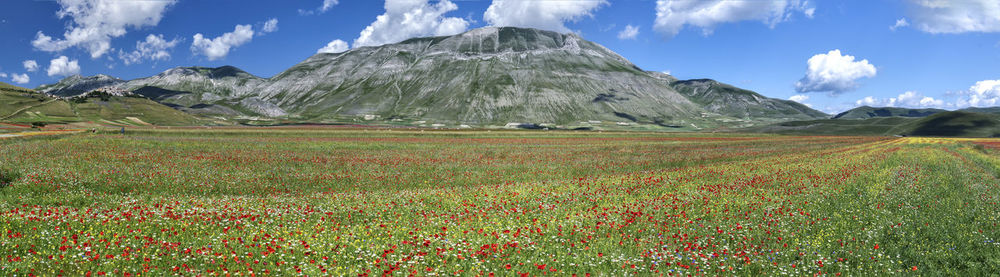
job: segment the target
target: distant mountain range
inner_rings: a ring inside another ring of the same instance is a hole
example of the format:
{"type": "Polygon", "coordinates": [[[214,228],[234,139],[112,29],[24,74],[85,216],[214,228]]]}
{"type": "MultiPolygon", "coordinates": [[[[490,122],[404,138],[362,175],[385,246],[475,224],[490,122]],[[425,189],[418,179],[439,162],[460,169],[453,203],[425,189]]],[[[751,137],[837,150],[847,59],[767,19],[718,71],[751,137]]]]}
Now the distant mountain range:
{"type": "Polygon", "coordinates": [[[128,91],[189,114],[231,120],[273,120],[319,123],[366,122],[374,124],[456,126],[557,126],[566,128],[612,126],[640,126],[693,130],[757,125],[777,122],[824,118],[828,115],[795,102],[765,97],[757,93],[706,79],[682,81],[663,73],[644,71],[607,48],[572,34],[513,27],[487,27],[452,36],[418,38],[376,47],[363,47],[336,54],[320,53],[270,78],[261,78],[231,66],[215,68],[191,67],[174,68],[154,76],[127,81],[104,75],[88,77],[71,76],[55,84],[40,86],[37,91],[68,98],[100,87],[128,91]]]}

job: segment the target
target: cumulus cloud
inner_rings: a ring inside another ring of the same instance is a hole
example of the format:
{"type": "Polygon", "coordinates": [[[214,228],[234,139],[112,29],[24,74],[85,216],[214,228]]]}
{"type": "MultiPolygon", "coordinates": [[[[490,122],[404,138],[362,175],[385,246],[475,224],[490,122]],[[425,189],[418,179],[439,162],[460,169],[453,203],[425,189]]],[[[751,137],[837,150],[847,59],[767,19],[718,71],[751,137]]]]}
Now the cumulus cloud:
{"type": "Polygon", "coordinates": [[[962,96],[958,101],[959,106],[987,107],[1000,105],[1000,80],[984,80],[976,82],[967,92],[961,92],[962,96]]]}
{"type": "Polygon", "coordinates": [[[618,38],[622,40],[631,39],[635,39],[639,33],[639,27],[630,25],[627,25],[623,30],[618,33],[618,38]]]}
{"type": "Polygon", "coordinates": [[[205,38],[200,32],[193,36],[193,41],[190,48],[193,54],[205,56],[209,60],[216,60],[226,57],[231,49],[251,41],[255,33],[251,25],[237,25],[233,31],[225,33],[222,35],[213,39],[205,38]]]}
{"type": "Polygon", "coordinates": [[[39,30],[31,44],[40,51],[54,52],[59,51],[72,47],[80,47],[88,51],[93,59],[100,57],[110,50],[112,39],[126,34],[128,29],[134,29],[152,26],[156,26],[162,18],[165,11],[177,1],[175,0],[137,1],[103,0],[56,0],[61,7],[57,14],[60,19],[71,18],[72,22],[68,24],[62,39],[50,37],[39,30]]]}
{"type": "Polygon", "coordinates": [[[0,72],[0,78],[6,78],[8,77],[7,73],[0,72]]]}
{"type": "Polygon", "coordinates": [[[19,84],[25,84],[30,82],[30,77],[26,74],[12,74],[12,82],[19,84]]]}
{"type": "Polygon", "coordinates": [[[349,50],[348,43],[344,41],[339,39],[335,39],[327,44],[325,47],[319,49],[316,53],[340,53],[349,50]]]}
{"type": "Polygon", "coordinates": [[[276,18],[272,18],[267,21],[264,24],[261,30],[260,34],[269,33],[274,32],[278,30],[278,21],[276,18]]]}
{"type": "Polygon", "coordinates": [[[858,85],[856,81],[861,78],[876,76],[876,68],[866,60],[855,61],[855,57],[848,55],[842,55],[840,49],[830,51],[825,54],[819,54],[815,55],[809,59],[806,74],[801,80],[795,83],[796,91],[801,93],[808,92],[822,92],[839,93],[856,89],[858,85]]]}
{"type": "Polygon", "coordinates": [[[29,72],[33,72],[37,71],[39,67],[37,62],[34,60],[26,60],[22,62],[24,68],[29,72]]]}
{"type": "Polygon", "coordinates": [[[796,12],[801,12],[811,19],[815,11],[808,1],[790,0],[768,0],[764,1],[752,0],[657,0],[656,5],[656,17],[654,25],[654,29],[669,36],[673,36],[679,33],[685,25],[701,28],[705,35],[711,34],[716,26],[723,23],[730,23],[742,21],[760,21],[772,28],[779,23],[787,20],[796,12]]]}
{"type": "Polygon", "coordinates": [[[458,9],[457,5],[447,0],[442,0],[435,4],[431,4],[426,0],[386,0],[384,5],[386,12],[381,15],[377,16],[376,20],[364,29],[353,43],[354,47],[381,45],[402,41],[413,37],[433,35],[438,36],[453,35],[463,32],[468,28],[469,22],[461,18],[443,16],[447,13],[458,9]]]}
{"type": "Polygon", "coordinates": [[[910,25],[910,24],[905,18],[901,18],[897,20],[896,20],[895,24],[889,27],[890,30],[893,31],[897,30],[899,28],[905,27],[910,25]]]}
{"type": "Polygon", "coordinates": [[[604,0],[574,1],[543,1],[521,0],[494,0],[484,14],[484,18],[489,25],[498,26],[528,27],[563,32],[570,31],[563,23],[578,20],[584,17],[591,16],[592,12],[609,3],[604,0]]]}
{"type": "Polygon", "coordinates": [[[168,41],[164,39],[162,34],[158,35],[149,34],[145,40],[136,42],[136,48],[131,52],[126,52],[119,50],[119,58],[127,65],[139,63],[145,60],[153,61],[164,60],[169,60],[171,57],[170,50],[180,42],[180,39],[175,39],[168,41]]]}
{"type": "Polygon", "coordinates": [[[77,60],[71,60],[65,56],[61,56],[50,61],[47,71],[48,76],[68,76],[72,75],[79,74],[80,68],[77,60]]]}
{"type": "Polygon", "coordinates": [[[909,7],[908,11],[914,27],[922,31],[930,33],[954,33],[977,32],[1000,32],[1000,1],[992,0],[962,0],[958,1],[944,0],[908,0],[909,7]]]}
{"type": "Polygon", "coordinates": [[[858,106],[889,107],[927,108],[942,108],[955,106],[953,104],[947,103],[943,100],[930,97],[914,91],[907,91],[895,97],[885,98],[877,98],[870,96],[860,99],[854,103],[858,106]]]}

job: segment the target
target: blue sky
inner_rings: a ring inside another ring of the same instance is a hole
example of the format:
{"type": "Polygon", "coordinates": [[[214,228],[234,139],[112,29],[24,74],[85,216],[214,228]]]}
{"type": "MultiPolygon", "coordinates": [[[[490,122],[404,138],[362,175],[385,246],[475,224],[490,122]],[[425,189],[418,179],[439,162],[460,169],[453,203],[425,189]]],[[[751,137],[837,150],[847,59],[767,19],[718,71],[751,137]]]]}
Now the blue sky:
{"type": "Polygon", "coordinates": [[[380,1],[360,0],[237,1],[152,0],[138,1],[116,0],[8,0],[0,13],[0,80],[29,87],[52,83],[70,74],[106,74],[126,79],[149,76],[177,66],[236,66],[261,77],[272,76],[312,55],[329,44],[325,51],[344,51],[351,47],[392,43],[409,37],[448,34],[491,25],[531,27],[577,33],[617,52],[645,70],[668,71],[680,79],[710,78],[762,93],[766,96],[800,101],[829,114],[861,105],[954,108],[1000,105],[1000,0],[931,1],[903,0],[850,1],[754,0],[679,0],[639,1],[565,0],[531,1],[509,0],[453,1],[401,0],[380,1]]]}

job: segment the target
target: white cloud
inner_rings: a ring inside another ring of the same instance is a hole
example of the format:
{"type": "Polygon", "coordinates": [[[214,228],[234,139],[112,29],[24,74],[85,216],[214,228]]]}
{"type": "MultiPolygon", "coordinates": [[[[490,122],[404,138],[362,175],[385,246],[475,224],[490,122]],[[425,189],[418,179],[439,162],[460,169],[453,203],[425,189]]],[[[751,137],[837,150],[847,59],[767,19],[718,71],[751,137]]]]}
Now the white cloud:
{"type": "Polygon", "coordinates": [[[804,101],[808,100],[810,98],[808,95],[798,94],[790,97],[789,100],[801,103],[804,101]]]}
{"type": "Polygon", "coordinates": [[[958,101],[958,105],[962,106],[985,107],[996,106],[1000,105],[1000,80],[983,80],[975,83],[967,92],[962,92],[963,96],[958,101]]]}
{"type": "Polygon", "coordinates": [[[207,39],[200,33],[194,35],[192,44],[190,48],[195,55],[203,55],[210,60],[216,60],[226,57],[231,49],[251,41],[255,33],[251,25],[237,25],[233,32],[227,32],[220,36],[213,39],[207,39]]]}
{"type": "Polygon", "coordinates": [[[172,57],[169,51],[179,43],[180,39],[175,39],[168,41],[163,38],[163,35],[157,35],[149,34],[145,40],[136,42],[136,49],[131,52],[126,52],[119,50],[119,58],[127,65],[140,63],[144,60],[156,61],[159,60],[168,60],[172,57]]]}
{"type": "Polygon", "coordinates": [[[174,4],[177,0],[137,1],[105,0],[57,0],[61,8],[56,14],[60,19],[68,17],[73,19],[68,25],[62,39],[54,38],[39,31],[32,43],[36,49],[49,52],[56,52],[72,47],[80,47],[86,49],[90,54],[92,58],[97,58],[109,52],[111,39],[125,35],[129,28],[135,29],[157,25],[162,18],[167,8],[174,4]]]}
{"type": "Polygon", "coordinates": [[[30,82],[30,77],[26,74],[12,74],[12,82],[19,84],[25,84],[30,82]]]}
{"type": "Polygon", "coordinates": [[[489,25],[498,26],[528,27],[563,32],[570,32],[564,23],[568,21],[575,21],[591,15],[591,13],[609,2],[602,0],[572,1],[543,1],[521,0],[494,0],[484,14],[484,18],[489,25]]]}
{"type": "Polygon", "coordinates": [[[838,93],[855,89],[858,85],[855,80],[867,77],[874,77],[876,74],[876,68],[866,60],[856,61],[854,56],[846,55],[841,55],[840,49],[830,51],[825,54],[816,54],[807,61],[807,67],[806,76],[794,84],[797,91],[801,93],[808,92],[825,92],[838,93]]]}
{"type": "Polygon", "coordinates": [[[790,0],[767,0],[763,1],[755,0],[657,0],[656,5],[656,17],[654,25],[654,29],[669,36],[673,36],[679,33],[685,25],[700,27],[705,35],[711,34],[714,30],[715,26],[724,23],[730,23],[742,21],[760,21],[772,28],[781,22],[788,20],[796,10],[811,18],[815,12],[815,8],[811,7],[808,1],[790,0]]]}
{"type": "Polygon", "coordinates": [[[274,32],[278,30],[278,21],[276,18],[272,18],[267,21],[266,21],[261,30],[260,34],[269,33],[274,32]]]}
{"type": "Polygon", "coordinates": [[[327,44],[325,47],[319,49],[316,53],[340,53],[349,50],[348,44],[344,41],[339,39],[335,39],[327,44]]]}
{"type": "Polygon", "coordinates": [[[943,100],[930,97],[914,91],[907,91],[895,97],[881,99],[870,96],[860,99],[854,103],[858,106],[889,107],[925,108],[938,108],[953,107],[953,104],[944,102],[943,100]]]}
{"type": "Polygon", "coordinates": [[[806,103],[803,102],[807,100],[810,98],[808,95],[797,94],[799,95],[794,95],[789,98],[789,100],[796,102],[797,102],[811,108],[813,107],[813,105],[806,103]]]}
{"type": "Polygon", "coordinates": [[[65,56],[61,56],[57,58],[50,61],[50,64],[47,70],[48,76],[68,76],[72,75],[79,74],[80,68],[77,60],[69,60],[69,58],[65,56]]]}
{"type": "Polygon", "coordinates": [[[7,73],[0,72],[0,78],[6,78],[8,77],[7,73]]]}
{"type": "Polygon", "coordinates": [[[866,96],[865,98],[857,100],[856,103],[857,106],[883,106],[885,101],[877,99],[871,96],[866,96]]]}
{"type": "Polygon", "coordinates": [[[622,40],[631,39],[635,39],[639,33],[639,27],[630,25],[627,25],[623,30],[618,33],[618,38],[622,40]]]}
{"type": "Polygon", "coordinates": [[[334,6],[338,4],[340,2],[337,0],[324,0],[321,7],[319,8],[320,12],[325,12],[332,8],[334,6]]]}
{"type": "Polygon", "coordinates": [[[39,67],[37,62],[34,60],[26,60],[22,62],[24,68],[29,72],[33,72],[37,71],[39,67]]]}
{"type": "Polygon", "coordinates": [[[301,15],[306,15],[321,14],[326,12],[336,5],[340,3],[339,2],[338,0],[323,0],[322,5],[318,8],[315,10],[309,10],[299,9],[298,12],[301,15]]]}
{"type": "Polygon", "coordinates": [[[901,18],[897,20],[896,20],[895,24],[889,27],[890,30],[893,31],[897,30],[899,28],[905,27],[910,25],[910,23],[905,19],[907,18],[901,18]]]}
{"type": "Polygon", "coordinates": [[[914,27],[922,31],[930,33],[953,33],[976,32],[1000,32],[1000,1],[992,0],[908,0],[909,6],[908,10],[914,27]]]}
{"type": "Polygon", "coordinates": [[[399,42],[413,37],[433,35],[437,36],[452,35],[463,32],[468,28],[469,22],[461,18],[453,17],[444,17],[444,14],[458,9],[457,5],[447,0],[442,0],[435,4],[429,4],[427,0],[386,0],[384,5],[386,12],[378,16],[375,21],[365,28],[353,43],[354,47],[381,45],[389,43],[399,42]]]}

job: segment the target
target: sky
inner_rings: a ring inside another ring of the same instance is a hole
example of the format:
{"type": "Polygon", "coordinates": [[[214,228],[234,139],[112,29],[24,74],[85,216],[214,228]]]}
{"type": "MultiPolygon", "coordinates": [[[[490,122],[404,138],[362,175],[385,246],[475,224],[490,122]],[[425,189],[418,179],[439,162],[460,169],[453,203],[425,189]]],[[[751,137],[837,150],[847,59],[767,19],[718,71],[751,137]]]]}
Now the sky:
{"type": "Polygon", "coordinates": [[[1000,0],[848,0],[844,1],[806,0],[393,0],[299,0],[291,1],[213,0],[6,0],[0,15],[0,81],[32,88],[71,76],[105,74],[128,80],[149,76],[179,66],[214,66],[232,65],[262,77],[271,77],[319,52],[341,52],[356,47],[394,43],[413,37],[455,34],[487,26],[518,26],[574,33],[612,49],[645,70],[666,72],[680,79],[710,78],[773,97],[801,102],[823,112],[837,113],[860,105],[956,109],[968,107],[1000,106],[1000,0]]]}

